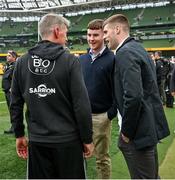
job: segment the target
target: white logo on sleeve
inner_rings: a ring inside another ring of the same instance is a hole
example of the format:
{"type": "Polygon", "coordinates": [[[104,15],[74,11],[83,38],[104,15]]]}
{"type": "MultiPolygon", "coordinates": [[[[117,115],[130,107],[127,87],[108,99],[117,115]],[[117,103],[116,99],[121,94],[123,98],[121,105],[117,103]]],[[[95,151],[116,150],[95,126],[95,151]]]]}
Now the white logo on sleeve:
{"type": "Polygon", "coordinates": [[[46,97],[48,95],[55,94],[56,93],[56,89],[54,88],[47,88],[45,84],[42,84],[37,87],[35,88],[29,88],[29,93],[32,94],[37,94],[39,98],[40,97],[46,97]]]}
{"type": "Polygon", "coordinates": [[[30,60],[28,62],[28,67],[31,73],[32,72],[33,74],[40,75],[46,75],[50,74],[53,70],[55,65],[55,61],[51,61],[47,59],[43,59],[36,55],[32,55],[30,60]]]}

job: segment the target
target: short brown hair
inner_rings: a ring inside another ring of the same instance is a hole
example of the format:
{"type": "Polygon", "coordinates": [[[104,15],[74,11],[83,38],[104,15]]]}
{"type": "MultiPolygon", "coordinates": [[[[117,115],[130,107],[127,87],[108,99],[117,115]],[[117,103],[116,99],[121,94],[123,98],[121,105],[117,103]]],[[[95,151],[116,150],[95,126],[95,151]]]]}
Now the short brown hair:
{"type": "Polygon", "coordinates": [[[121,14],[117,14],[115,15],[114,15],[105,20],[103,24],[103,28],[106,24],[114,24],[114,26],[117,22],[118,23],[123,25],[123,29],[126,31],[129,31],[130,29],[130,27],[128,19],[125,15],[121,14]]]}
{"type": "Polygon", "coordinates": [[[95,19],[91,21],[88,23],[87,29],[95,30],[102,29],[103,28],[103,24],[104,20],[100,19],[95,19]]]}

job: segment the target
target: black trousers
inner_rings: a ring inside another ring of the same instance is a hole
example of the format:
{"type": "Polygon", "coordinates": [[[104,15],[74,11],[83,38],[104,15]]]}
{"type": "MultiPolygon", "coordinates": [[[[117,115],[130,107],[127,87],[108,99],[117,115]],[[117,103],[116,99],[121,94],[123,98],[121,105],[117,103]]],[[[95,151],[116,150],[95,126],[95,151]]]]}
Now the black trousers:
{"type": "MultiPolygon", "coordinates": [[[[7,104],[9,112],[10,115],[10,106],[11,96],[10,91],[6,91],[8,92],[4,92],[5,94],[7,104]]],[[[11,128],[10,128],[13,132],[14,129],[12,124],[11,115],[10,118],[11,128]]]]}
{"type": "Polygon", "coordinates": [[[157,147],[155,146],[148,147],[140,150],[136,150],[134,145],[132,141],[128,143],[124,142],[120,135],[119,139],[118,146],[120,150],[121,150],[127,164],[131,178],[132,179],[158,179],[160,178],[158,174],[158,162],[157,147]]]}
{"type": "Polygon", "coordinates": [[[48,144],[43,143],[29,142],[29,150],[28,171],[28,178],[31,179],[85,179],[85,171],[84,164],[83,151],[81,143],[77,142],[68,143],[62,144],[48,144]]]}
{"type": "Polygon", "coordinates": [[[10,91],[6,92],[4,92],[5,94],[7,105],[9,110],[10,104],[10,98],[11,100],[10,95],[10,91]]]}

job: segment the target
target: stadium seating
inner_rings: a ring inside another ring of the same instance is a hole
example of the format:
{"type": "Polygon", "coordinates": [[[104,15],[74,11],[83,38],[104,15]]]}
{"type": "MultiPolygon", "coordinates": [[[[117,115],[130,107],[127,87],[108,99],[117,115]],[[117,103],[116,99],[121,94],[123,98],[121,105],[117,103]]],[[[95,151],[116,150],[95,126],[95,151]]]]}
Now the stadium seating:
{"type": "MultiPolygon", "coordinates": [[[[152,7],[129,9],[119,9],[111,8],[111,10],[107,10],[103,12],[99,12],[87,14],[83,14],[75,16],[67,16],[71,23],[71,28],[70,26],[69,32],[70,48],[76,50],[74,49],[80,50],[87,47],[87,44],[83,37],[86,35],[86,31],[88,22],[94,19],[105,19],[114,14],[119,13],[125,14],[128,18],[130,22],[131,26],[131,35],[139,39],[143,42],[144,47],[171,47],[175,46],[174,39],[169,37],[168,35],[175,35],[175,4],[169,4],[169,5],[158,7],[152,7]],[[157,39],[155,40],[149,39],[149,36],[153,36],[155,35],[160,35],[160,36],[156,36],[152,39],[157,39]],[[160,37],[162,35],[167,35],[167,37],[160,37]],[[147,36],[146,38],[143,36],[147,36]]],[[[16,22],[9,20],[4,22],[0,22],[0,48],[1,52],[7,50],[11,45],[15,48],[22,48],[26,47],[27,48],[33,45],[37,42],[38,38],[38,22],[16,22]]]]}
{"type": "Polygon", "coordinates": [[[150,48],[150,47],[154,48],[161,47],[171,47],[175,46],[175,40],[171,40],[170,38],[170,40],[166,39],[159,39],[155,40],[156,39],[152,40],[144,40],[143,42],[143,46],[146,48],[150,48]]]}
{"type": "Polygon", "coordinates": [[[156,25],[163,24],[168,24],[175,23],[175,19],[174,15],[175,11],[175,6],[173,5],[168,5],[164,7],[149,8],[145,8],[145,11],[143,15],[142,21],[139,22],[139,25],[153,25],[158,24],[156,25]]]}

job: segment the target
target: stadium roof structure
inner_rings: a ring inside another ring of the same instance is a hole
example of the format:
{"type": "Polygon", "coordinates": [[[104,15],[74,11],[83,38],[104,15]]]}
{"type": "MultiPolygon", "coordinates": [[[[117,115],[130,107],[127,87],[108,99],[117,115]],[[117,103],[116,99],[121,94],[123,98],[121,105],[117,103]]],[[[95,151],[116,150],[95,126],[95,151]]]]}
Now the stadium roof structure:
{"type": "Polygon", "coordinates": [[[0,17],[19,17],[38,16],[42,16],[42,15],[50,12],[54,12],[59,14],[63,14],[81,11],[83,11],[102,8],[112,8],[116,6],[120,6],[133,4],[150,3],[162,3],[169,2],[174,3],[174,0],[0,0],[0,17]]]}

